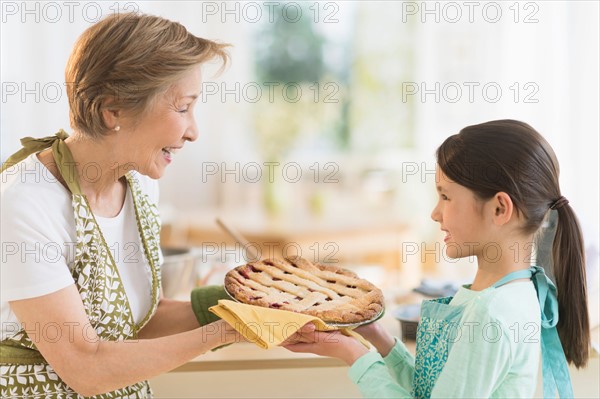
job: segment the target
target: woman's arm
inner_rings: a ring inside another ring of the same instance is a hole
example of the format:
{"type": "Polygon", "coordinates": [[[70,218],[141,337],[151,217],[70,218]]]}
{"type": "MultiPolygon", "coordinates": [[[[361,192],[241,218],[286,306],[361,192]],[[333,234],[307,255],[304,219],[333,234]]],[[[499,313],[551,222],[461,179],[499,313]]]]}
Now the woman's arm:
{"type": "MultiPolygon", "coordinates": [[[[81,298],[75,286],[73,285],[48,295],[10,302],[11,307],[34,343],[40,352],[66,384],[83,396],[91,396],[121,388],[166,372],[216,347],[238,341],[239,334],[222,320],[200,328],[158,338],[116,342],[101,341],[89,323],[81,298]]],[[[184,306],[166,301],[157,321],[174,323],[183,322],[185,327],[175,325],[162,328],[152,327],[146,333],[150,336],[191,327],[193,314],[189,315],[183,310],[184,306]],[[170,309],[174,315],[167,314],[170,309]]]]}
{"type": "Polygon", "coordinates": [[[161,296],[156,312],[144,327],[139,331],[138,336],[141,339],[148,339],[162,337],[196,329],[200,326],[194,313],[190,302],[185,301],[181,301],[165,298],[161,296]]]}
{"type": "Polygon", "coordinates": [[[150,321],[137,335],[141,338],[155,338],[174,334],[203,326],[219,320],[219,317],[211,313],[208,309],[218,304],[219,300],[230,298],[225,291],[223,286],[206,286],[193,289],[190,297],[191,301],[179,301],[165,298],[161,289],[160,300],[157,310],[150,321]]]}

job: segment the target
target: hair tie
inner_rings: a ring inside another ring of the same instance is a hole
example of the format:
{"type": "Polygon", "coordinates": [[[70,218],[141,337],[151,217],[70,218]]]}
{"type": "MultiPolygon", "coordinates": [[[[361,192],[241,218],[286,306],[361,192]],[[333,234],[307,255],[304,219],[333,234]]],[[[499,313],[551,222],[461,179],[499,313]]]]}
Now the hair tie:
{"type": "Polygon", "coordinates": [[[550,209],[554,210],[557,209],[558,209],[569,203],[569,201],[563,196],[561,196],[550,205],[550,209]]]}

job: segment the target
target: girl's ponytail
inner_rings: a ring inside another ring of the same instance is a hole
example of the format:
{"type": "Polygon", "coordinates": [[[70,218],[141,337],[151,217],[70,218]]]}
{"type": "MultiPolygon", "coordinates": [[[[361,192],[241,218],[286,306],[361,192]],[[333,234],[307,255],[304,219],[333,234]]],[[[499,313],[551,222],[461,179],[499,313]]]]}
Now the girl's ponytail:
{"type": "Polygon", "coordinates": [[[557,328],[564,351],[567,360],[578,368],[586,365],[589,353],[590,338],[589,321],[587,307],[587,299],[586,278],[583,237],[578,220],[572,208],[568,205],[567,201],[562,197],[550,207],[556,210],[558,214],[556,231],[552,249],[553,261],[553,272],[556,282],[559,307],[559,319],[557,328]]]}

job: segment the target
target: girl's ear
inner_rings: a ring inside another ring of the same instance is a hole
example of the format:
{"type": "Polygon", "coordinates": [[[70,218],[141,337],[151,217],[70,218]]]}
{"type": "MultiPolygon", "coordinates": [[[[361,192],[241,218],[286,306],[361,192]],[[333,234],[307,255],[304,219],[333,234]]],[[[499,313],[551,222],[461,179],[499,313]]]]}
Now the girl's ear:
{"type": "Polygon", "coordinates": [[[514,210],[514,205],[511,198],[507,193],[503,192],[498,192],[492,200],[493,208],[493,220],[496,225],[501,226],[509,222],[513,214],[514,210]]]}

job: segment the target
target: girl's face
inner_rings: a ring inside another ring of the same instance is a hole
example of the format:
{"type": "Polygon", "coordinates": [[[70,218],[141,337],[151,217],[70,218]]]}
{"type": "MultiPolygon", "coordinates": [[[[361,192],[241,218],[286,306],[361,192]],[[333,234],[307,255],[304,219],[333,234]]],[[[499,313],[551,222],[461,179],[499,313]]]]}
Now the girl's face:
{"type": "Polygon", "coordinates": [[[488,240],[489,231],[486,227],[483,210],[484,204],[476,198],[472,191],[450,180],[438,167],[436,173],[436,187],[438,194],[438,201],[431,215],[432,219],[440,224],[441,228],[446,234],[444,238],[446,255],[451,258],[459,258],[479,255],[488,240]]]}

